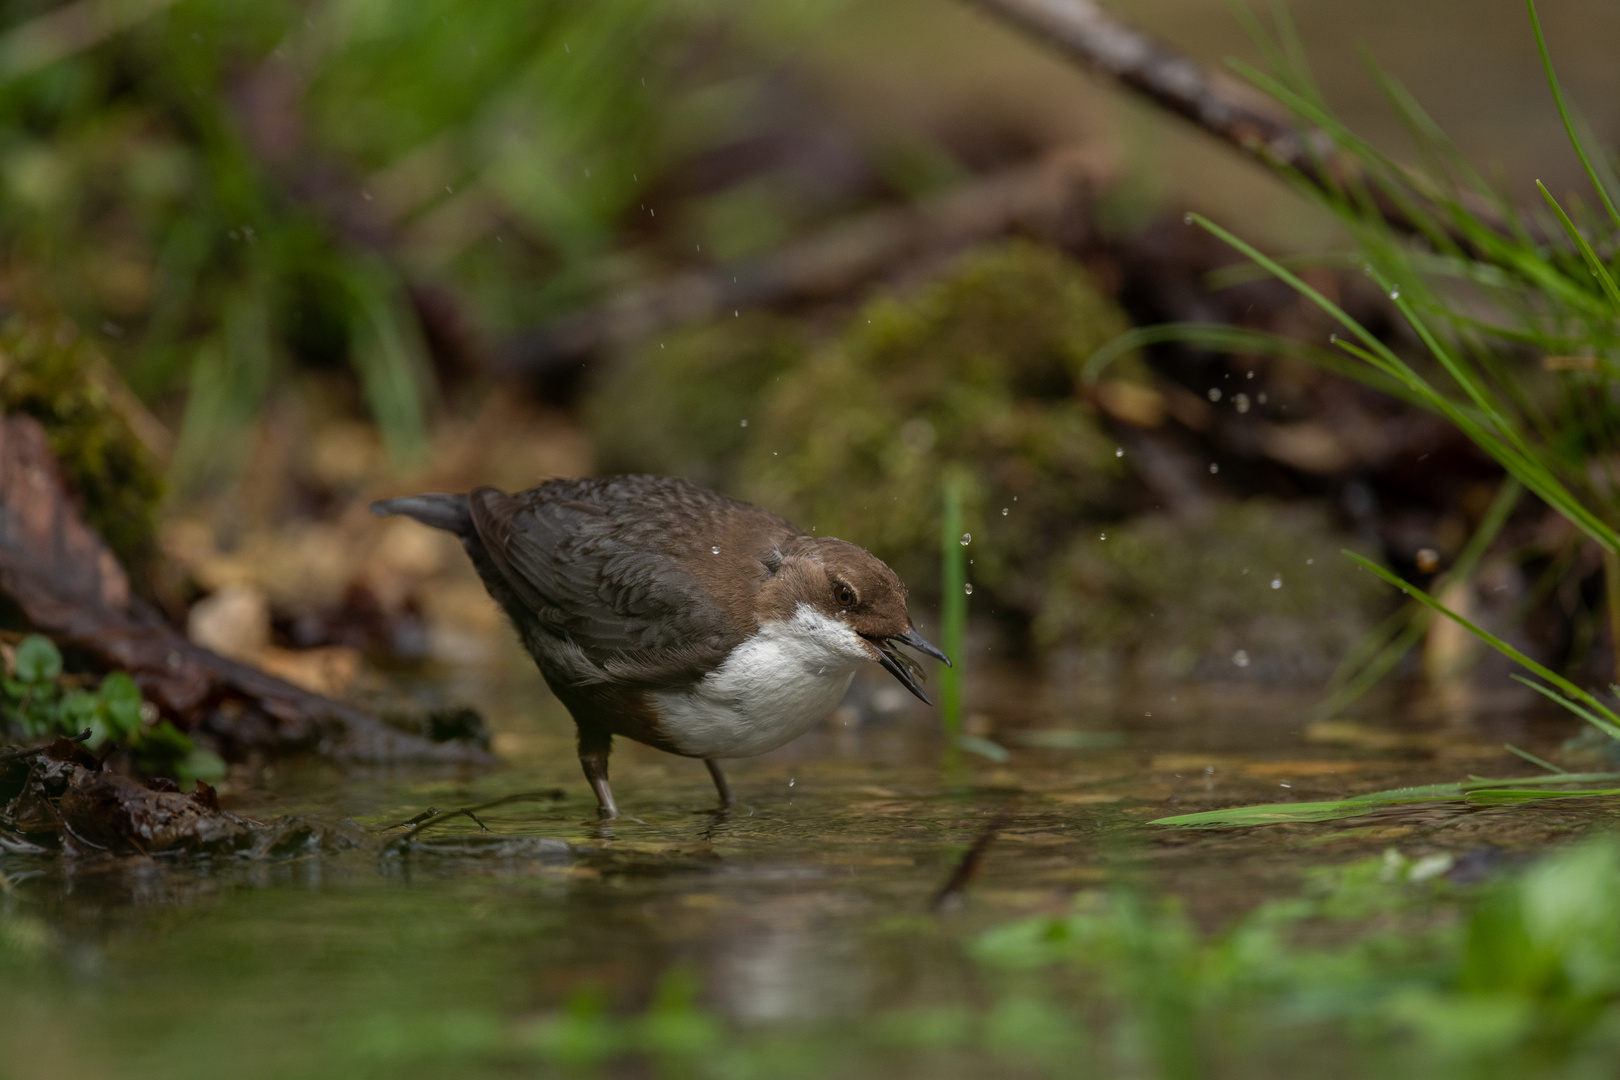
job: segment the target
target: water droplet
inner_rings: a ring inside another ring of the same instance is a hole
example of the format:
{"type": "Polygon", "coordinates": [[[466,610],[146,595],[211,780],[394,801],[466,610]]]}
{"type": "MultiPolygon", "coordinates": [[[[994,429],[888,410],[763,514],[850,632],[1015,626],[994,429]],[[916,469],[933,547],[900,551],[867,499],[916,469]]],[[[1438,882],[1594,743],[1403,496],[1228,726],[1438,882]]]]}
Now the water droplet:
{"type": "Polygon", "coordinates": [[[1116,458],[1123,457],[1124,452],[1122,448],[1116,446],[1115,454],[1116,458]]]}
{"type": "Polygon", "coordinates": [[[794,787],[796,782],[796,778],[790,778],[788,785],[790,788],[794,787]]]}
{"type": "Polygon", "coordinates": [[[1389,294],[1390,299],[1394,300],[1398,300],[1400,296],[1400,291],[1398,286],[1393,288],[1392,288],[1389,294]]]}
{"type": "Polygon", "coordinates": [[[1207,395],[1209,401],[1214,402],[1221,400],[1222,392],[1219,388],[1212,387],[1208,390],[1207,395]]]}
{"type": "Polygon", "coordinates": [[[1100,540],[1106,540],[1106,533],[1102,533],[1098,536],[1100,540]]]}
{"type": "Polygon", "coordinates": [[[711,550],[712,554],[717,555],[720,553],[720,546],[712,546],[711,550]]]}
{"type": "Polygon", "coordinates": [[[1193,222],[1193,216],[1190,212],[1183,215],[1184,224],[1191,225],[1193,222]]]}
{"type": "Polygon", "coordinates": [[[1209,466],[1209,470],[1210,474],[1218,474],[1219,470],[1219,467],[1217,463],[1211,463],[1209,466]]]}
{"type": "Polygon", "coordinates": [[[740,427],[745,428],[749,427],[748,426],[749,421],[745,418],[740,420],[740,427]]]}
{"type": "Polygon", "coordinates": [[[1257,395],[1257,402],[1261,405],[1265,405],[1269,399],[1265,392],[1262,392],[1257,395]]]}
{"type": "Polygon", "coordinates": [[[1246,651],[1240,649],[1233,654],[1232,661],[1237,667],[1244,668],[1249,666],[1250,659],[1246,651]]]}
{"type": "Polygon", "coordinates": [[[1329,337],[1330,344],[1335,344],[1339,341],[1337,334],[1333,333],[1329,337]]]}
{"type": "Polygon", "coordinates": [[[969,583],[964,585],[964,591],[966,595],[971,595],[973,591],[973,587],[971,583],[969,583]]]}
{"type": "Polygon", "coordinates": [[[968,546],[971,542],[971,533],[964,533],[961,538],[960,542],[962,546],[968,546]]]}
{"type": "Polygon", "coordinates": [[[1426,547],[1421,549],[1416,553],[1415,562],[1418,569],[1424,573],[1431,573],[1438,568],[1440,560],[1439,554],[1435,549],[1426,547]]]}
{"type": "Polygon", "coordinates": [[[1237,412],[1241,414],[1246,414],[1249,410],[1251,406],[1251,401],[1247,394],[1240,393],[1234,396],[1233,401],[1234,406],[1237,412]]]}
{"type": "Polygon", "coordinates": [[[1279,574],[1273,578],[1271,582],[1271,588],[1275,590],[1277,589],[1281,589],[1283,584],[1279,574]]]}
{"type": "Polygon", "coordinates": [[[1291,784],[1284,782],[1280,782],[1279,784],[1280,788],[1291,789],[1291,784]]]}
{"type": "Polygon", "coordinates": [[[1249,370],[1246,374],[1246,378],[1252,380],[1256,374],[1253,370],[1249,370]]]}
{"type": "Polygon", "coordinates": [[[1009,508],[1004,507],[1001,512],[1003,516],[1008,516],[1009,512],[1009,508]]]}
{"type": "Polygon", "coordinates": [[[1314,565],[1314,557],[1306,560],[1306,565],[1314,565]]]}

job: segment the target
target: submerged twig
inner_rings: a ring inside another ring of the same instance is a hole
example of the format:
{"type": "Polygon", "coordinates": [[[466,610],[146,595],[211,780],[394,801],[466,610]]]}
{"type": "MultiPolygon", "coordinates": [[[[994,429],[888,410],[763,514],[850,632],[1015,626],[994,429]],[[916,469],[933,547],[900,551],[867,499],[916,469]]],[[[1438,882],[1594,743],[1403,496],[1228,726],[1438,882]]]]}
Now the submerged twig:
{"type": "Polygon", "coordinates": [[[388,848],[401,846],[408,843],[429,827],[459,817],[468,817],[486,831],[490,831],[477,816],[476,812],[511,803],[529,801],[557,801],[566,798],[566,793],[560,788],[544,790],[518,793],[471,806],[440,813],[436,812],[431,816],[419,815],[414,826],[408,832],[391,843],[388,848]]]}
{"type": "Polygon", "coordinates": [[[958,906],[967,887],[977,875],[983,860],[989,848],[1010,819],[1012,806],[1008,804],[994,815],[974,842],[960,858],[950,878],[931,900],[929,907],[930,912],[938,914],[958,906]]]}
{"type": "Polygon", "coordinates": [[[438,808],[430,806],[422,812],[405,820],[384,825],[368,826],[368,831],[380,832],[405,827],[415,826],[442,813],[438,808]]]}

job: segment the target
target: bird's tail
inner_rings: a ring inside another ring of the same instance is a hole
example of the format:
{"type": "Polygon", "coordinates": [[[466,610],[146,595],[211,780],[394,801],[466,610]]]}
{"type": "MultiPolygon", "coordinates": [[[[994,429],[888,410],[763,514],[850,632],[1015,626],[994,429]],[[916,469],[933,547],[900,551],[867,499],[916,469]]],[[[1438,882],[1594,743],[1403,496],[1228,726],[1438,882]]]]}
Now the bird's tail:
{"type": "Polygon", "coordinates": [[[419,495],[378,501],[371,505],[371,511],[379,516],[404,515],[430,526],[448,531],[463,537],[474,535],[474,528],[466,495],[455,494],[428,493],[419,495]]]}

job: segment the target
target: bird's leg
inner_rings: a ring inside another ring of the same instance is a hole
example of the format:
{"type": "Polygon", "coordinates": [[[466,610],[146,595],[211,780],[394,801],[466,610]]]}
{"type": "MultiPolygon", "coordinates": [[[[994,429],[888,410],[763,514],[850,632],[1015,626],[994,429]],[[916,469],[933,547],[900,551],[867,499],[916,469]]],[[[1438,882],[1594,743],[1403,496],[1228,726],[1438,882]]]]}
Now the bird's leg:
{"type": "Polygon", "coordinates": [[[579,742],[579,757],[584,773],[598,800],[598,814],[601,819],[617,819],[618,811],[611,790],[608,777],[608,762],[611,751],[611,735],[597,736],[588,736],[581,730],[579,742]]]}
{"type": "Polygon", "coordinates": [[[736,801],[729,784],[717,761],[713,759],[703,759],[717,789],[722,807],[731,807],[735,805],[736,801]]]}

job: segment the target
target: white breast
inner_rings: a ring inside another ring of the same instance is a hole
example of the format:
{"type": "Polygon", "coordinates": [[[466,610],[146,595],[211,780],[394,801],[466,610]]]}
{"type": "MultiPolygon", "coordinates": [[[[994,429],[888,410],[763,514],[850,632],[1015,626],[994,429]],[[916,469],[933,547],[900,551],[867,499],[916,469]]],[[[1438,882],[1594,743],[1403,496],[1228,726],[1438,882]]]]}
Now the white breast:
{"type": "Polygon", "coordinates": [[[844,624],[802,603],[791,619],[768,623],[731,653],[722,665],[689,689],[651,694],[663,729],[680,752],[694,757],[713,758],[745,757],[765,753],[796,738],[824,719],[841,701],[858,666],[872,658],[862,638],[844,624]]]}

